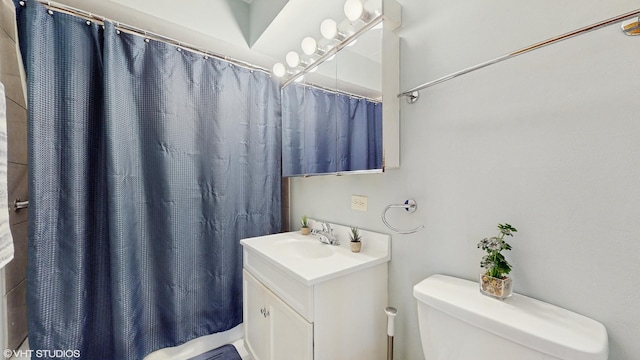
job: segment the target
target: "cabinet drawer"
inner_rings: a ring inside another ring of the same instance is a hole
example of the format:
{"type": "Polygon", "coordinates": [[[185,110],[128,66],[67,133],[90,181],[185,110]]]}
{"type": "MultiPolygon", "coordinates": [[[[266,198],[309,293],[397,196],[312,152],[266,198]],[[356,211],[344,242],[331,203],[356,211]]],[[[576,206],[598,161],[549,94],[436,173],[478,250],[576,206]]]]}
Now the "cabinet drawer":
{"type": "Polygon", "coordinates": [[[253,275],[270,289],[274,293],[309,322],[313,322],[313,286],[307,286],[282,270],[271,264],[260,256],[245,249],[243,253],[244,267],[253,275]]]}

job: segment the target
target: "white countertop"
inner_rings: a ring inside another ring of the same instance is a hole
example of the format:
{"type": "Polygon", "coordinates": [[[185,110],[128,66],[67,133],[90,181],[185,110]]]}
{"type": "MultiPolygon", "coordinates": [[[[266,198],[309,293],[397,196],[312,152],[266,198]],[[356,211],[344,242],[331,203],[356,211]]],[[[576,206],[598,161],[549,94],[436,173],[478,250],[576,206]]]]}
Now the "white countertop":
{"type": "Polygon", "coordinates": [[[341,244],[336,246],[321,243],[315,235],[302,235],[297,231],[244,239],[240,241],[245,250],[253,253],[267,260],[275,266],[307,285],[312,285],[350,273],[390,261],[390,236],[388,235],[361,230],[363,244],[361,252],[357,253],[350,252],[349,227],[332,224],[336,235],[341,244]]]}

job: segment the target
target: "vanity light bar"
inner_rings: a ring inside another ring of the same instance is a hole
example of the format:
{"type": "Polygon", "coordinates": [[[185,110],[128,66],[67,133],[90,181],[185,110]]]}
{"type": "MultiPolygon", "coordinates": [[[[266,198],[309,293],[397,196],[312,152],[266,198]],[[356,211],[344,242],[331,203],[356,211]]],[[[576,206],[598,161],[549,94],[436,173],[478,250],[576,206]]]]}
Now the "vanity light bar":
{"type": "MultiPolygon", "coordinates": [[[[378,15],[360,29],[347,37],[337,45],[331,49],[327,51],[316,60],[310,63],[298,72],[294,73],[282,86],[286,86],[297,79],[310,72],[316,67],[326,60],[336,55],[338,51],[352,43],[361,35],[379,24],[381,24],[383,20],[383,15],[378,15]]],[[[274,72],[277,65],[281,63],[274,64],[274,72]]]]}
{"type": "Polygon", "coordinates": [[[346,0],[344,6],[344,12],[348,20],[352,23],[364,22],[364,26],[355,31],[345,33],[341,32],[335,20],[331,19],[325,19],[320,26],[320,31],[324,39],[333,41],[338,40],[338,44],[328,49],[323,49],[318,47],[318,41],[311,37],[306,37],[302,40],[301,47],[304,54],[310,58],[301,59],[298,53],[294,51],[290,51],[286,56],[286,64],[290,66],[288,70],[283,63],[276,63],[273,67],[273,74],[278,77],[290,76],[283,85],[283,87],[300,78],[326,60],[330,59],[333,56],[341,49],[350,44],[354,44],[358,36],[381,23],[383,19],[381,10],[376,10],[372,12],[365,10],[362,0],[346,0]],[[319,58],[314,60],[310,56],[319,55],[319,58]]]}

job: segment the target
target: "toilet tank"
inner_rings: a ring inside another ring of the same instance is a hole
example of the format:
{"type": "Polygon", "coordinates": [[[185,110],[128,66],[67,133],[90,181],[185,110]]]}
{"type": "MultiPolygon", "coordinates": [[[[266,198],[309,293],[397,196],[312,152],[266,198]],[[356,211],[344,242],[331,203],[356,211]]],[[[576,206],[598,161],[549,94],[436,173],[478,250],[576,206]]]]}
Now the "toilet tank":
{"type": "Polygon", "coordinates": [[[608,356],[608,341],[606,329],[601,323],[581,315],[538,300],[514,293],[512,297],[502,301],[482,295],[479,291],[478,283],[444,275],[434,275],[414,286],[414,295],[417,300],[421,341],[426,360],[466,360],[470,359],[485,360],[545,360],[549,359],[572,360],[606,360],[608,356]]]}

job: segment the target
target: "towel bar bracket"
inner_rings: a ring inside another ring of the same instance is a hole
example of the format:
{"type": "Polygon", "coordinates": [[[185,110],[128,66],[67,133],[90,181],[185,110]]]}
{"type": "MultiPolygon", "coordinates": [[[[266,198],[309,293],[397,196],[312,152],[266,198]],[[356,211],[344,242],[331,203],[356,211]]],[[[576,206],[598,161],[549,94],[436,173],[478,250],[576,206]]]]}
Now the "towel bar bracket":
{"type": "Polygon", "coordinates": [[[17,212],[21,209],[28,208],[29,201],[21,201],[18,197],[14,202],[14,211],[17,212]]]}

